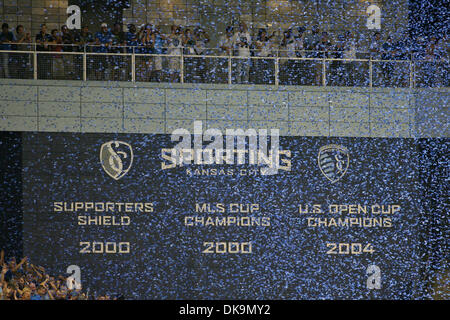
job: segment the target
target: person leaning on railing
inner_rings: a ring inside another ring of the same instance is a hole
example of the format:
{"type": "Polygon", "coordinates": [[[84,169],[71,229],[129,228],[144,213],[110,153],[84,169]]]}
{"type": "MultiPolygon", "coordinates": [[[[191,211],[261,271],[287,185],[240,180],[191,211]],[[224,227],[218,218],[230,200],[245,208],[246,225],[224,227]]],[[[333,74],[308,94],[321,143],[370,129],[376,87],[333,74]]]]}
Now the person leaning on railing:
{"type": "Polygon", "coordinates": [[[166,40],[167,40],[166,36],[162,35],[160,31],[158,26],[155,26],[152,33],[153,50],[156,55],[153,60],[153,68],[151,74],[151,81],[157,82],[161,82],[162,80],[163,59],[162,59],[161,55],[164,54],[164,45],[166,40]]]}
{"type": "MultiPolygon", "coordinates": [[[[31,65],[32,67],[32,55],[27,53],[18,53],[14,55],[14,61],[15,69],[14,67],[16,73],[15,78],[27,77],[27,75],[31,76],[30,73],[32,70],[31,65]]],[[[24,27],[22,25],[18,25],[16,29],[16,43],[17,41],[16,49],[19,51],[30,51],[30,44],[32,41],[30,33],[25,31],[24,27]]]]}
{"type": "MultiPolygon", "coordinates": [[[[60,54],[51,54],[52,61],[51,59],[52,67],[51,69],[52,79],[64,80],[66,74],[65,70],[66,64],[64,61],[64,56],[60,54]]],[[[52,29],[51,34],[53,39],[51,49],[51,51],[56,52],[63,52],[63,41],[62,34],[56,29],[52,29]]]]}
{"type": "MultiPolygon", "coordinates": [[[[254,75],[255,79],[253,79],[252,83],[261,84],[274,84],[274,59],[255,59],[252,65],[253,70],[252,74],[254,75]]],[[[267,34],[267,30],[263,28],[259,29],[256,41],[253,42],[255,50],[255,56],[262,58],[272,56],[274,47],[273,43],[270,39],[274,36],[274,32],[270,37],[267,34]]]]}
{"type": "MultiPolygon", "coordinates": [[[[108,53],[108,49],[109,49],[112,43],[112,33],[110,32],[106,23],[101,23],[101,31],[97,32],[94,37],[95,39],[95,45],[93,49],[94,53],[108,53]]],[[[105,80],[109,79],[110,74],[109,65],[108,61],[107,56],[102,54],[95,57],[95,63],[93,67],[95,71],[94,70],[96,80],[105,80]]]]}
{"type": "Polygon", "coordinates": [[[196,78],[196,58],[191,56],[196,54],[196,47],[195,49],[196,42],[195,37],[193,32],[190,28],[186,28],[182,34],[183,54],[188,56],[184,58],[185,81],[189,83],[195,82],[196,78]]]}
{"type": "MultiPolygon", "coordinates": [[[[200,56],[205,55],[206,51],[205,50],[207,46],[210,41],[209,35],[200,27],[196,27],[194,30],[194,35],[195,45],[194,43],[195,54],[200,56]]],[[[196,70],[195,74],[196,78],[196,82],[205,83],[208,77],[207,72],[207,62],[205,58],[201,57],[200,58],[196,58],[195,65],[196,70]]]]}
{"type": "Polygon", "coordinates": [[[355,64],[353,60],[357,58],[356,53],[356,42],[353,35],[349,30],[345,34],[344,39],[345,43],[344,48],[343,58],[349,60],[344,60],[343,63],[345,67],[344,71],[343,71],[346,75],[347,80],[346,85],[349,86],[354,86],[356,81],[356,69],[355,64]]]}
{"type": "Polygon", "coordinates": [[[302,29],[298,27],[296,35],[292,29],[284,31],[282,40],[280,46],[279,57],[291,58],[293,59],[280,59],[280,77],[283,84],[293,85],[298,84],[301,78],[301,65],[295,58],[299,57],[303,49],[304,44],[303,39],[302,29]]]}
{"type": "MultiPolygon", "coordinates": [[[[329,54],[329,52],[332,48],[332,44],[326,31],[324,31],[319,42],[316,46],[317,56],[319,58],[328,58],[329,54]]],[[[321,85],[322,79],[323,74],[322,73],[323,63],[320,61],[316,66],[316,71],[315,84],[317,85],[321,85]]]]}
{"type": "Polygon", "coordinates": [[[86,52],[90,52],[90,45],[92,45],[93,44],[95,39],[94,38],[92,34],[89,30],[88,26],[83,26],[80,32],[76,33],[74,37],[74,43],[78,46],[77,48],[78,52],[84,52],[86,49],[86,52]]]}
{"type": "MultiPolygon", "coordinates": [[[[225,34],[224,34],[219,38],[218,47],[218,54],[221,56],[226,56],[231,57],[233,53],[233,44],[234,28],[231,26],[227,26],[225,30],[225,34]]],[[[220,59],[214,59],[219,72],[216,76],[216,80],[220,77],[220,83],[227,82],[228,76],[228,60],[220,59]]]]}
{"type": "Polygon", "coordinates": [[[182,49],[183,47],[181,37],[176,34],[170,36],[169,41],[168,49],[167,54],[170,55],[169,60],[169,73],[171,82],[179,82],[180,80],[181,64],[180,57],[182,54],[182,49]]]}
{"type": "MultiPolygon", "coordinates": [[[[141,27],[141,29],[138,34],[138,43],[139,47],[136,53],[141,54],[153,54],[153,49],[152,32],[153,26],[148,23],[141,27]]],[[[138,81],[142,81],[146,82],[150,81],[153,62],[153,56],[146,56],[144,57],[139,57],[136,61],[136,76],[138,81]]]]}
{"type": "MultiPolygon", "coordinates": [[[[295,35],[296,49],[296,58],[306,58],[306,53],[305,51],[306,47],[306,42],[305,38],[306,34],[306,28],[300,25],[297,29],[297,34],[295,35]]],[[[310,65],[310,61],[296,60],[296,69],[297,71],[296,84],[302,85],[307,83],[307,74],[308,66],[310,65]]]]}
{"type": "Polygon", "coordinates": [[[382,84],[385,86],[389,86],[391,81],[391,76],[393,72],[394,68],[393,60],[396,54],[396,48],[391,36],[388,36],[385,43],[382,45],[381,54],[381,59],[385,61],[380,62],[382,71],[382,84]]]}
{"type": "Polygon", "coordinates": [[[439,66],[439,62],[441,61],[443,50],[439,50],[437,36],[432,36],[426,46],[423,67],[425,69],[424,76],[424,81],[425,85],[429,87],[433,87],[439,84],[442,79],[440,79],[441,74],[439,66]]]}
{"type": "MultiPolygon", "coordinates": [[[[129,65],[126,60],[130,57],[125,57],[118,55],[110,55],[109,58],[110,64],[112,71],[112,80],[117,81],[125,81],[128,79],[127,72],[127,66],[129,65]]],[[[126,43],[125,35],[122,29],[122,24],[116,22],[111,33],[112,37],[112,41],[109,53],[124,53],[125,49],[126,43]]]]}
{"type": "MultiPolygon", "coordinates": [[[[15,36],[14,35],[10,30],[9,32],[9,26],[7,23],[3,23],[2,26],[2,31],[0,34],[0,50],[11,50],[13,49],[11,43],[15,42],[16,40],[15,36]]],[[[9,78],[10,76],[9,67],[11,54],[7,52],[2,52],[1,56],[2,62],[2,69],[4,78],[9,78]]]]}
{"type": "MultiPolygon", "coordinates": [[[[51,56],[48,54],[37,54],[37,61],[38,79],[50,79],[51,77],[50,68],[51,70],[51,56]]],[[[36,44],[36,51],[43,51],[41,52],[50,51],[51,47],[49,45],[54,41],[52,36],[47,33],[47,28],[46,24],[42,24],[40,32],[36,35],[35,40],[36,44]]]]}
{"type": "MultiPolygon", "coordinates": [[[[309,33],[305,34],[305,43],[307,51],[306,57],[313,58],[317,59],[319,57],[319,53],[317,51],[317,47],[321,39],[321,35],[320,30],[318,25],[314,25],[309,33]]],[[[310,66],[313,66],[307,69],[312,70],[310,71],[307,78],[310,79],[309,82],[316,83],[318,78],[320,83],[321,72],[322,73],[321,61],[315,60],[310,62],[310,66]]]]}
{"type": "MultiPolygon", "coordinates": [[[[66,79],[74,79],[74,62],[76,61],[79,66],[82,60],[76,59],[80,56],[75,57],[74,55],[69,54],[67,55],[63,55],[64,72],[66,79]]],[[[73,52],[74,38],[71,32],[65,24],[61,28],[61,36],[63,45],[63,52],[73,52]]]]}
{"type": "Polygon", "coordinates": [[[249,32],[248,31],[247,26],[244,22],[240,22],[238,32],[235,33],[233,41],[235,47],[237,51],[239,57],[236,62],[237,66],[237,83],[248,83],[249,81],[250,57],[250,47],[252,44],[252,40],[249,32]]]}
{"type": "Polygon", "coordinates": [[[345,85],[345,79],[347,75],[345,69],[343,60],[345,52],[345,48],[346,44],[344,35],[340,34],[337,38],[337,40],[332,48],[329,57],[335,59],[330,62],[329,67],[329,71],[327,74],[327,79],[330,84],[334,86],[341,85],[345,85]]]}
{"type": "Polygon", "coordinates": [[[220,55],[231,56],[233,52],[233,42],[234,28],[231,26],[227,26],[225,32],[225,34],[220,37],[218,46],[221,51],[220,50],[220,55]]]}
{"type": "Polygon", "coordinates": [[[369,50],[371,58],[374,60],[380,60],[381,58],[382,53],[383,49],[383,41],[381,35],[381,33],[377,31],[378,32],[375,32],[372,38],[372,40],[369,46],[369,50]]]}

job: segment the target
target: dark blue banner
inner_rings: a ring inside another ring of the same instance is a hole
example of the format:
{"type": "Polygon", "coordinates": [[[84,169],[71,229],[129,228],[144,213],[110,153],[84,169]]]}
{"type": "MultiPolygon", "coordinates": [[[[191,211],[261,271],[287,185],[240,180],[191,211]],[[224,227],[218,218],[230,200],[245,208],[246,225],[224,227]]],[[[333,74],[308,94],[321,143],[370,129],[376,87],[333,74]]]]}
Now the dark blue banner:
{"type": "MultiPolygon", "coordinates": [[[[264,175],[264,159],[258,162],[247,153],[242,163],[226,164],[179,164],[166,152],[176,145],[168,135],[111,134],[24,133],[21,136],[23,204],[23,253],[35,263],[44,266],[48,273],[69,274],[86,290],[100,294],[121,294],[128,298],[163,299],[411,299],[426,297],[431,245],[434,236],[427,226],[443,212],[441,208],[432,213],[426,200],[435,195],[439,200],[439,188],[430,196],[424,171],[429,165],[425,140],[398,139],[294,137],[281,137],[277,171],[264,175]]],[[[436,147],[446,148],[446,141],[439,141],[436,147]]]]}

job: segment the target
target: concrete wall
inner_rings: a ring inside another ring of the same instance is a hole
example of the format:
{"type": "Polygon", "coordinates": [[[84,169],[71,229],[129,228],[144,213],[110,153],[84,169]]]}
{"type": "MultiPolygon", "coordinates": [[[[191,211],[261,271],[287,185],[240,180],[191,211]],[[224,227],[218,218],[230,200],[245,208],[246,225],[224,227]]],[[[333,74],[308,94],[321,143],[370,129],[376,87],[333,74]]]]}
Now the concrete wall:
{"type": "Polygon", "coordinates": [[[176,127],[191,128],[194,120],[204,120],[204,127],[225,128],[279,128],[281,135],[306,136],[389,137],[449,137],[449,88],[435,89],[351,88],[324,87],[288,87],[237,85],[232,86],[224,85],[158,84],[147,83],[137,84],[121,82],[38,81],[28,80],[0,80],[0,131],[37,131],[171,133],[176,127]]]}

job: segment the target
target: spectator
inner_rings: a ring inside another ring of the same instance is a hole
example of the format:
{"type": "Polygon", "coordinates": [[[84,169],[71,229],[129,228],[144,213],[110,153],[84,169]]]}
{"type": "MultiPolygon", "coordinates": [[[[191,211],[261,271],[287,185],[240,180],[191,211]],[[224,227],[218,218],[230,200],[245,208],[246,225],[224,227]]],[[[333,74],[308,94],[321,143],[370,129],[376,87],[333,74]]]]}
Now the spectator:
{"type": "Polygon", "coordinates": [[[183,35],[182,36],[184,48],[184,54],[189,55],[194,55],[195,53],[195,45],[196,43],[193,32],[192,31],[190,28],[186,28],[183,35]]]}
{"type": "MultiPolygon", "coordinates": [[[[396,60],[406,60],[410,57],[408,57],[410,50],[410,44],[408,35],[404,34],[400,38],[394,45],[396,49],[395,51],[395,55],[393,58],[396,60]]],[[[403,64],[398,64],[401,65],[403,64]]]]}
{"type": "Polygon", "coordinates": [[[127,52],[130,53],[136,53],[135,50],[135,49],[138,45],[139,40],[138,39],[138,35],[136,26],[134,24],[130,24],[126,27],[128,27],[128,30],[125,35],[127,48],[127,52]]]}
{"type": "Polygon", "coordinates": [[[168,54],[172,56],[170,57],[169,58],[169,67],[170,81],[173,82],[179,82],[180,77],[181,63],[180,56],[181,58],[182,50],[182,43],[179,37],[172,37],[169,42],[168,50],[168,54]]]}
{"type": "Polygon", "coordinates": [[[316,49],[318,53],[318,57],[321,58],[326,58],[329,56],[329,52],[332,48],[332,44],[329,38],[329,36],[327,32],[325,30],[322,34],[321,39],[317,45],[316,49]]]}
{"type": "MultiPolygon", "coordinates": [[[[62,50],[64,52],[73,52],[74,37],[73,36],[66,25],[61,26],[61,37],[63,45],[62,50]]],[[[66,77],[66,79],[73,79],[74,67],[74,56],[70,54],[66,55],[63,55],[64,69],[64,73],[66,77]]]]}
{"type": "Polygon", "coordinates": [[[436,51],[440,59],[444,61],[448,61],[449,57],[450,49],[449,41],[448,40],[448,36],[445,32],[437,43],[436,47],[436,51]]]}
{"type": "MultiPolygon", "coordinates": [[[[16,64],[15,62],[16,68],[16,78],[20,78],[27,74],[29,74],[31,70],[31,54],[23,53],[16,53],[15,56],[16,64]]],[[[29,51],[30,49],[31,37],[30,33],[26,32],[22,25],[18,25],[16,29],[16,34],[17,50],[22,51],[29,51]]]]}
{"type": "Polygon", "coordinates": [[[247,26],[243,21],[239,25],[239,31],[235,33],[233,42],[237,49],[238,54],[239,58],[237,60],[237,83],[248,83],[249,79],[250,57],[250,47],[252,43],[251,41],[251,37],[248,31],[247,26]]]}
{"type": "MultiPolygon", "coordinates": [[[[226,56],[231,57],[233,53],[233,46],[234,30],[232,26],[227,26],[224,34],[219,38],[218,47],[218,54],[221,56],[226,56]]],[[[216,72],[212,71],[217,75],[215,79],[211,79],[212,82],[227,83],[228,81],[228,59],[214,59],[215,67],[216,72]]]]}
{"type": "MultiPolygon", "coordinates": [[[[52,300],[56,299],[61,300],[85,300],[91,298],[86,294],[81,292],[81,289],[69,289],[66,285],[68,279],[61,276],[56,279],[46,274],[45,269],[29,263],[26,256],[18,265],[13,257],[7,265],[4,260],[4,252],[0,251],[0,300],[52,300]]],[[[108,296],[98,297],[96,299],[108,300],[108,296]]]]}
{"type": "MultiPolygon", "coordinates": [[[[2,26],[2,31],[0,34],[0,50],[12,50],[12,47],[11,43],[16,41],[16,39],[13,33],[9,31],[9,26],[7,23],[3,23],[2,26]]],[[[11,54],[6,52],[2,52],[1,56],[2,60],[2,64],[3,74],[4,78],[10,78],[9,67],[11,54]]]]}
{"type": "Polygon", "coordinates": [[[424,69],[424,86],[429,87],[433,87],[437,85],[439,81],[438,73],[438,65],[440,58],[438,48],[438,41],[436,36],[431,36],[429,41],[426,46],[425,55],[425,61],[423,65],[424,69]]]}
{"type": "MultiPolygon", "coordinates": [[[[321,40],[319,42],[316,47],[317,54],[318,54],[317,58],[327,58],[332,47],[332,43],[329,39],[328,33],[324,31],[322,34],[321,40]]],[[[315,84],[317,85],[321,85],[323,74],[323,61],[316,63],[315,84]]]]}
{"type": "Polygon", "coordinates": [[[388,36],[385,43],[382,45],[381,56],[381,60],[385,60],[379,64],[381,64],[382,74],[382,85],[387,86],[388,86],[390,82],[391,74],[393,74],[394,67],[393,62],[394,57],[396,54],[396,49],[392,40],[392,36],[388,36]]]}
{"type": "MultiPolygon", "coordinates": [[[[209,36],[202,28],[198,27],[194,29],[195,49],[195,54],[201,56],[205,54],[207,45],[210,40],[209,36]]],[[[196,69],[195,76],[196,82],[202,83],[206,82],[207,74],[206,59],[202,57],[196,59],[196,69]]]]}
{"type": "Polygon", "coordinates": [[[280,56],[290,58],[288,59],[280,59],[280,72],[283,78],[282,81],[283,84],[293,85],[298,83],[299,79],[299,72],[300,66],[296,60],[298,51],[303,44],[299,42],[301,38],[294,36],[293,29],[287,29],[283,34],[283,38],[281,42],[280,49],[280,56]]]}
{"type": "Polygon", "coordinates": [[[350,60],[352,59],[356,59],[356,42],[354,38],[352,33],[348,30],[345,35],[345,42],[344,49],[343,58],[349,60],[344,60],[344,64],[345,68],[343,71],[346,75],[347,81],[346,85],[351,86],[355,85],[355,62],[350,60]]]}
{"type": "Polygon", "coordinates": [[[268,36],[266,29],[259,29],[256,41],[254,41],[255,52],[255,56],[260,57],[261,59],[254,60],[253,66],[254,71],[253,73],[255,77],[253,83],[257,83],[264,84],[274,83],[274,59],[262,59],[262,58],[272,56],[273,52],[273,44],[270,40],[271,37],[268,36]]]}
{"type": "MultiPolygon", "coordinates": [[[[110,32],[106,23],[102,23],[101,27],[101,31],[95,34],[95,45],[94,52],[99,53],[107,53],[112,44],[112,33],[110,32]]],[[[103,80],[109,78],[109,74],[110,72],[109,67],[108,60],[106,55],[100,55],[95,58],[97,63],[94,66],[95,74],[96,76],[96,80],[103,80]]]]}
{"type": "MultiPolygon", "coordinates": [[[[139,52],[143,54],[154,54],[153,33],[153,26],[150,24],[145,24],[141,29],[139,36],[139,45],[140,47],[139,52]]],[[[137,67],[138,73],[138,77],[141,81],[145,81],[147,82],[151,80],[151,76],[153,60],[153,56],[144,56],[146,57],[141,57],[140,61],[137,67]]]]}
{"type": "MultiPolygon", "coordinates": [[[[51,63],[51,55],[42,53],[44,54],[38,54],[38,79],[50,79],[51,75],[50,72],[52,64],[51,63]]],[[[38,51],[50,51],[49,43],[50,45],[54,40],[51,35],[47,33],[47,26],[42,23],[40,32],[36,36],[35,40],[37,44],[36,49],[38,51]]]]}
{"type": "Polygon", "coordinates": [[[159,28],[160,27],[155,26],[152,36],[152,38],[154,49],[154,53],[159,56],[154,57],[153,62],[154,60],[151,76],[151,81],[160,82],[161,82],[162,76],[162,66],[163,60],[161,56],[164,52],[164,43],[166,39],[166,37],[161,34],[159,28]]]}
{"type": "Polygon", "coordinates": [[[297,35],[295,36],[296,50],[296,56],[301,58],[304,57],[305,57],[305,33],[306,29],[303,27],[298,27],[297,30],[297,35]]]}
{"type": "Polygon", "coordinates": [[[196,71],[196,59],[198,58],[193,57],[196,53],[196,40],[192,31],[190,28],[186,28],[182,37],[182,41],[184,49],[183,54],[187,56],[184,59],[185,81],[188,83],[193,83],[196,79],[195,75],[196,71]]]}
{"type": "Polygon", "coordinates": [[[343,60],[345,56],[346,44],[346,40],[344,35],[338,35],[337,40],[334,46],[330,56],[332,58],[337,60],[331,60],[329,75],[327,79],[330,84],[335,86],[340,85],[346,85],[345,80],[346,76],[348,76],[346,72],[344,67],[347,61],[343,60]]]}
{"type": "Polygon", "coordinates": [[[429,41],[426,46],[426,49],[425,60],[430,61],[440,60],[439,59],[439,53],[437,49],[437,46],[438,42],[436,36],[431,36],[429,41]]]}
{"type": "Polygon", "coordinates": [[[36,35],[36,43],[38,44],[36,49],[38,50],[36,51],[50,51],[49,44],[49,43],[53,42],[53,39],[51,35],[47,33],[47,28],[46,24],[43,24],[42,23],[40,32],[36,35]]]}
{"type": "Polygon", "coordinates": [[[182,42],[183,38],[180,26],[172,25],[171,28],[171,35],[170,33],[169,38],[170,40],[174,39],[178,39],[181,43],[182,42]]]}
{"type": "MultiPolygon", "coordinates": [[[[295,38],[296,44],[296,56],[299,58],[304,58],[307,56],[305,51],[306,49],[306,42],[305,38],[306,32],[305,34],[306,28],[304,27],[297,27],[297,34],[295,38]]],[[[297,78],[296,84],[301,85],[306,85],[308,80],[307,79],[307,70],[310,65],[310,61],[298,60],[296,62],[297,66],[296,69],[298,70],[297,74],[297,78]]]]}
{"type": "MultiPolygon", "coordinates": [[[[140,33],[137,32],[137,28],[134,24],[130,24],[127,26],[128,30],[125,34],[125,39],[127,47],[126,50],[127,53],[133,53],[137,54],[142,53],[139,47],[140,43],[139,39],[140,33]]],[[[135,59],[136,67],[135,72],[136,70],[136,80],[141,81],[140,77],[143,71],[138,67],[142,64],[143,59],[145,59],[144,57],[138,56],[135,59]]]]}
{"type": "Polygon", "coordinates": [[[381,59],[382,49],[383,43],[382,42],[381,33],[377,31],[376,33],[375,31],[371,44],[370,42],[369,50],[372,59],[376,60],[380,60],[381,59]]]}
{"type": "Polygon", "coordinates": [[[218,46],[221,51],[221,55],[224,55],[231,56],[233,52],[233,27],[231,26],[227,26],[226,31],[226,33],[220,37],[219,44],[218,46]]]}
{"type": "Polygon", "coordinates": [[[424,37],[421,36],[417,38],[414,44],[411,48],[412,54],[412,59],[415,60],[424,60],[425,56],[426,44],[425,37],[424,37]]]}
{"type": "Polygon", "coordinates": [[[439,63],[439,67],[442,80],[441,86],[448,87],[450,82],[449,73],[449,64],[450,48],[448,40],[448,36],[447,33],[444,33],[441,38],[438,42],[435,49],[440,60],[439,63]]]}
{"type": "Polygon", "coordinates": [[[16,41],[18,44],[16,48],[20,51],[26,51],[30,50],[30,45],[26,45],[30,43],[31,43],[31,36],[29,32],[25,32],[25,30],[23,26],[22,25],[18,25],[16,29],[16,41]]]}
{"type": "MultiPolygon", "coordinates": [[[[320,29],[318,25],[314,25],[311,30],[312,31],[305,36],[305,42],[307,50],[306,55],[309,58],[319,58],[319,53],[317,52],[317,48],[321,39],[320,29]]],[[[309,84],[318,84],[318,79],[320,83],[320,80],[322,69],[322,62],[317,60],[309,62],[309,70],[313,69],[309,74],[309,84]]]]}
{"type": "MultiPolygon", "coordinates": [[[[63,55],[59,54],[54,54],[56,55],[52,55],[52,78],[54,79],[63,80],[66,74],[65,69],[67,67],[67,63],[65,63],[63,55]]],[[[53,29],[51,33],[53,39],[52,43],[53,45],[51,51],[58,52],[63,52],[63,40],[62,33],[59,33],[57,29],[53,29]]]]}
{"type": "Polygon", "coordinates": [[[311,30],[309,34],[305,36],[305,44],[308,52],[307,53],[307,57],[314,58],[318,56],[317,50],[317,46],[321,39],[320,30],[318,25],[314,25],[311,30]]]}
{"type": "MultiPolygon", "coordinates": [[[[125,62],[125,58],[119,55],[113,55],[109,57],[111,62],[109,63],[112,68],[112,80],[116,80],[123,81],[127,80],[127,63],[125,62]]],[[[112,36],[112,41],[110,49],[110,53],[124,53],[125,49],[126,42],[125,35],[122,29],[122,25],[119,23],[115,23],[111,34],[112,36]]]]}
{"type": "Polygon", "coordinates": [[[74,38],[74,43],[79,46],[78,47],[78,52],[84,52],[86,49],[86,52],[90,52],[88,46],[94,43],[94,39],[92,34],[89,30],[88,26],[83,26],[81,30],[81,32],[77,33],[74,38]]]}

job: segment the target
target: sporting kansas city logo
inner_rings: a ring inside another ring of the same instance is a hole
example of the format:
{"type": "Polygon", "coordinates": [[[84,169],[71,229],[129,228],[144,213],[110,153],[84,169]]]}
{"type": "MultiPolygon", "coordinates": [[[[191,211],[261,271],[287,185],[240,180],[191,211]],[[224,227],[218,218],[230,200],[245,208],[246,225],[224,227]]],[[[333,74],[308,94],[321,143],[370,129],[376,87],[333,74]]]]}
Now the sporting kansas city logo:
{"type": "Polygon", "coordinates": [[[334,183],[341,179],[345,174],[348,168],[349,164],[349,154],[348,149],[340,145],[331,144],[320,148],[318,156],[318,164],[321,171],[325,177],[333,183],[334,183]]]}
{"type": "Polygon", "coordinates": [[[117,180],[121,179],[130,169],[132,165],[133,161],[133,151],[131,145],[127,143],[119,141],[110,141],[102,145],[100,151],[100,161],[103,168],[108,175],[114,179],[117,180]]]}

